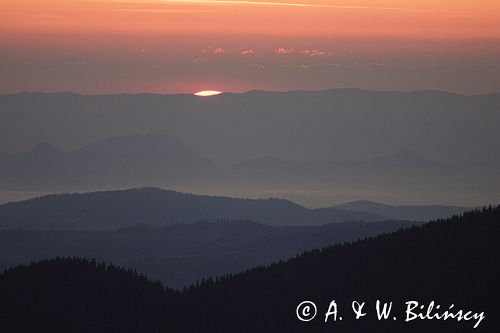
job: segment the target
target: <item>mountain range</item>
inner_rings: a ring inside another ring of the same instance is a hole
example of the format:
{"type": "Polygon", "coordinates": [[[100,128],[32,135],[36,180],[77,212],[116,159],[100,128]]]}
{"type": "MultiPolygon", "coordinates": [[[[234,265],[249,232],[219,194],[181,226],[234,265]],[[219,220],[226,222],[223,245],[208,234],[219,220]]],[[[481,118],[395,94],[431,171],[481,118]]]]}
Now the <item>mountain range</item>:
{"type": "Polygon", "coordinates": [[[500,162],[491,157],[489,161],[470,160],[454,164],[440,163],[408,150],[401,151],[364,160],[336,162],[325,160],[311,160],[299,162],[275,157],[264,157],[244,161],[231,165],[222,165],[185,146],[176,137],[159,133],[137,134],[106,139],[73,150],[65,151],[46,143],[39,144],[27,151],[19,153],[5,153],[0,156],[0,183],[3,200],[17,200],[22,192],[27,192],[26,197],[34,192],[43,193],[89,191],[135,187],[158,186],[176,189],[186,192],[199,192],[230,196],[275,196],[290,199],[311,207],[319,207],[338,202],[355,200],[361,197],[377,201],[381,199],[397,202],[434,202],[446,197],[446,202],[489,203],[497,196],[500,185],[500,162]]]}
{"type": "Polygon", "coordinates": [[[462,207],[432,206],[392,206],[369,202],[351,202],[334,207],[311,209],[287,200],[274,198],[262,199],[249,199],[196,195],[149,187],[123,190],[50,195],[23,201],[0,205],[0,270],[39,260],[60,257],[85,257],[118,264],[138,270],[175,288],[181,288],[209,276],[219,276],[290,258],[303,251],[393,231],[420,223],[425,220],[443,218],[464,212],[468,208],[462,207]]]}
{"type": "Polygon", "coordinates": [[[103,190],[147,186],[160,186],[181,191],[231,196],[258,197],[272,196],[286,198],[311,207],[323,207],[338,203],[362,199],[393,204],[436,204],[474,206],[497,203],[500,193],[500,135],[496,124],[500,123],[500,94],[468,96],[436,91],[399,92],[395,91],[369,91],[353,89],[337,89],[322,91],[310,91],[229,93],[205,98],[187,94],[161,95],[157,94],[83,95],[68,93],[24,93],[0,95],[0,152],[0,199],[5,201],[31,197],[31,193],[44,193],[103,190]]]}
{"type": "MultiPolygon", "coordinates": [[[[261,199],[247,199],[189,194],[155,188],[138,188],[134,189],[67,194],[49,195],[24,201],[8,203],[0,206],[0,230],[13,229],[36,230],[109,230],[130,227],[140,224],[149,224],[155,226],[203,221],[232,220],[247,220],[274,226],[310,226],[341,222],[356,221],[374,222],[393,219],[386,216],[368,212],[352,210],[352,206],[346,205],[348,209],[332,207],[311,209],[287,200],[275,198],[261,199]]],[[[420,212],[420,216],[436,218],[445,217],[468,209],[464,207],[443,207],[437,211],[431,207],[428,211],[423,206],[415,209],[420,212]]],[[[414,214],[414,207],[398,207],[384,206],[386,215],[397,216],[397,220],[408,220],[419,215],[414,214]]]]}
{"type": "Polygon", "coordinates": [[[175,184],[193,182],[199,179],[201,175],[208,178],[214,167],[209,160],[184,147],[174,138],[170,136],[151,133],[146,135],[134,135],[115,138],[93,143],[75,150],[64,152],[49,144],[45,143],[40,144],[25,152],[0,156],[0,182],[5,188],[53,191],[64,189],[76,189],[88,186],[98,187],[103,186],[112,188],[126,184],[130,186],[147,184],[159,181],[175,184]]]}
{"type": "Polygon", "coordinates": [[[159,95],[149,94],[127,95],[80,95],[68,93],[29,93],[0,95],[0,151],[15,152],[26,150],[42,142],[48,142],[64,150],[72,150],[97,141],[138,133],[161,132],[175,136],[188,147],[220,164],[234,164],[242,161],[269,156],[295,161],[322,160],[337,162],[352,160],[364,160],[400,151],[409,150],[444,163],[454,163],[462,160],[500,158],[500,148],[496,144],[500,139],[496,124],[500,123],[500,94],[468,96],[436,91],[399,92],[395,91],[369,91],[353,89],[338,89],[322,91],[302,91],[280,92],[253,91],[240,94],[223,94],[209,98],[202,98],[187,94],[159,95]]]}
{"type": "Polygon", "coordinates": [[[335,208],[345,210],[363,212],[384,216],[389,219],[396,220],[430,221],[430,220],[447,218],[455,215],[459,215],[470,209],[462,207],[454,206],[430,205],[424,206],[412,205],[402,205],[396,206],[361,200],[359,201],[350,202],[335,206],[335,208]]]}
{"type": "Polygon", "coordinates": [[[393,231],[416,224],[408,221],[362,222],[347,222],[305,227],[272,227],[248,221],[221,221],[217,222],[200,222],[189,224],[178,224],[162,227],[143,225],[109,231],[64,231],[0,230],[0,270],[41,260],[59,257],[77,257],[94,258],[99,261],[109,262],[137,270],[173,288],[183,288],[210,276],[215,277],[230,273],[237,273],[257,266],[285,260],[305,251],[393,231]]]}
{"type": "Polygon", "coordinates": [[[137,272],[88,259],[70,258],[58,258],[9,269],[0,275],[0,325],[9,332],[160,332],[297,332],[312,331],[317,332],[337,330],[344,332],[374,331],[387,332],[496,332],[500,329],[497,300],[500,296],[497,288],[499,273],[497,262],[500,208],[491,208],[468,212],[464,215],[342,245],[338,244],[319,250],[310,251],[289,260],[214,279],[208,278],[180,292],[169,289],[137,272]],[[407,320],[406,310],[408,301],[417,302],[418,308],[412,311],[426,313],[426,307],[433,306],[432,313],[469,313],[468,320],[407,320]],[[376,300],[391,303],[389,319],[376,319],[376,300]],[[356,319],[351,309],[352,301],[366,302],[362,310],[367,315],[356,319]],[[338,306],[338,318],[335,322],[332,314],[325,323],[325,315],[332,301],[338,306]],[[305,300],[314,302],[317,311],[298,311],[297,307],[305,300]],[[314,320],[306,322],[297,319],[298,314],[316,314],[314,320]]]}

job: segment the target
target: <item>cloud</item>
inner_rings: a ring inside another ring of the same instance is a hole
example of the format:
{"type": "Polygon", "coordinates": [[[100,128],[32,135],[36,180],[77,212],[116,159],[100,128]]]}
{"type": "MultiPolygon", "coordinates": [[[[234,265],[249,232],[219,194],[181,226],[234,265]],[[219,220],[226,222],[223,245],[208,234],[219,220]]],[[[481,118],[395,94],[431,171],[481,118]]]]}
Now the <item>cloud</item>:
{"type": "Polygon", "coordinates": [[[305,50],[301,51],[302,54],[308,56],[313,56],[311,57],[318,56],[325,56],[329,54],[325,51],[315,49],[311,50],[307,49],[309,50],[305,50]]]}
{"type": "Polygon", "coordinates": [[[201,51],[202,54],[208,54],[217,55],[221,55],[225,53],[225,49],[221,47],[215,47],[209,46],[201,51]]]}
{"type": "MultiPolygon", "coordinates": [[[[389,7],[367,6],[345,5],[316,4],[301,2],[281,2],[240,0],[157,0],[153,2],[188,4],[209,5],[242,5],[263,6],[286,7],[298,7],[321,8],[344,9],[360,10],[364,9],[373,10],[392,10],[411,11],[415,11],[415,8],[397,7],[389,7]]],[[[114,0],[116,1],[124,1],[122,0],[114,0]]],[[[113,0],[106,0],[112,2],[113,0]]]]}
{"type": "Polygon", "coordinates": [[[340,67],[340,65],[334,62],[330,62],[323,64],[330,67],[332,67],[336,68],[340,67]]]}
{"type": "Polygon", "coordinates": [[[253,68],[262,69],[266,68],[262,65],[260,64],[253,64],[249,66],[249,67],[253,68]]]}
{"type": "Polygon", "coordinates": [[[216,55],[221,55],[225,53],[225,50],[223,48],[219,47],[214,49],[213,50],[213,54],[216,55]]]}
{"type": "Polygon", "coordinates": [[[380,63],[374,62],[372,63],[367,63],[359,65],[360,68],[364,68],[377,67],[386,67],[386,65],[380,63]]]}
{"type": "Polygon", "coordinates": [[[221,5],[244,6],[261,6],[284,7],[322,8],[338,9],[359,10],[408,11],[418,11],[414,8],[402,7],[390,7],[368,6],[345,5],[315,4],[303,2],[282,2],[260,1],[230,0],[88,0],[95,2],[120,3],[138,3],[142,4],[149,3],[162,3],[167,4],[171,3],[176,4],[201,5],[221,5]]]}
{"type": "Polygon", "coordinates": [[[153,14],[158,13],[181,14],[186,13],[184,14],[199,13],[212,12],[215,10],[199,9],[157,9],[137,8],[109,8],[111,9],[106,9],[107,11],[118,12],[122,12],[145,13],[151,13],[153,14]]]}
{"type": "Polygon", "coordinates": [[[290,48],[286,49],[286,48],[281,47],[276,49],[274,51],[276,55],[286,55],[290,54],[294,52],[294,48],[290,48]]]}
{"type": "Polygon", "coordinates": [[[301,69],[308,69],[316,67],[314,64],[300,64],[298,65],[285,65],[286,68],[301,69]]]}
{"type": "Polygon", "coordinates": [[[19,12],[4,12],[1,14],[4,14],[10,16],[23,16],[32,18],[43,19],[49,19],[56,20],[63,19],[63,17],[61,16],[53,15],[41,14],[37,13],[19,12]]]}
{"type": "Polygon", "coordinates": [[[263,6],[286,7],[323,7],[322,5],[318,5],[305,3],[287,2],[280,2],[258,1],[252,1],[230,0],[157,0],[157,2],[169,3],[190,4],[213,5],[244,5],[263,6]]]}
{"type": "Polygon", "coordinates": [[[147,50],[144,48],[140,48],[142,49],[130,49],[129,48],[128,53],[135,54],[141,54],[146,52],[147,50]]]}
{"type": "Polygon", "coordinates": [[[251,55],[255,54],[255,51],[252,49],[248,49],[250,50],[244,50],[240,52],[240,55],[251,55]]]}

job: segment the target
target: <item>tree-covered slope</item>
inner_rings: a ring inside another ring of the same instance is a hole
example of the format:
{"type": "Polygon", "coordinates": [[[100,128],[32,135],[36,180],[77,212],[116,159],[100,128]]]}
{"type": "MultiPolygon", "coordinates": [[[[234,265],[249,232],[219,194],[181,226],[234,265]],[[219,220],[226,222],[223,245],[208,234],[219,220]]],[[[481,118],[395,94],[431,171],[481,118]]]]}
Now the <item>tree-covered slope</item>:
{"type": "Polygon", "coordinates": [[[497,332],[500,328],[498,300],[500,296],[498,287],[499,273],[498,259],[500,227],[500,207],[466,213],[462,216],[439,221],[389,234],[309,252],[290,260],[215,280],[207,280],[178,295],[129,272],[89,262],[70,259],[49,261],[11,270],[0,275],[0,325],[9,332],[124,332],[316,332],[320,331],[361,332],[497,332]],[[432,300],[446,309],[453,303],[455,311],[461,309],[484,313],[485,319],[473,330],[476,321],[436,320],[404,321],[404,305],[405,301],[416,301],[427,306],[432,300]],[[318,318],[309,322],[300,322],[296,317],[296,306],[304,300],[314,301],[318,308],[318,318]],[[393,302],[392,315],[398,320],[376,320],[374,309],[376,299],[393,302]],[[324,323],[324,315],[332,299],[337,302],[342,321],[324,323]],[[350,308],[352,300],[366,301],[366,317],[356,321],[350,308]]]}

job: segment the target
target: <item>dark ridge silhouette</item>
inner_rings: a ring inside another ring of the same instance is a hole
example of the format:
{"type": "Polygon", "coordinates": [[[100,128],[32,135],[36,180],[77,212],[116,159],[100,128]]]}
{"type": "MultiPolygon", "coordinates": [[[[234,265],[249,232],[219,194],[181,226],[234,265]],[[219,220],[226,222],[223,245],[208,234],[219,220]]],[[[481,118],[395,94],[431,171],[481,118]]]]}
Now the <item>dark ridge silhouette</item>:
{"type": "Polygon", "coordinates": [[[497,286],[500,271],[498,265],[500,223],[500,207],[468,212],[463,215],[390,234],[309,252],[295,259],[256,269],[223,279],[214,284],[210,282],[187,292],[188,303],[200,299],[214,299],[223,295],[217,307],[207,302],[208,313],[198,320],[205,331],[240,327],[244,323],[243,331],[323,331],[358,332],[363,331],[390,332],[472,332],[474,324],[462,322],[414,321],[410,323],[403,323],[404,301],[415,300],[424,303],[434,300],[443,307],[454,304],[457,309],[461,308],[485,312],[488,319],[481,324],[478,331],[497,332],[500,328],[497,299],[500,295],[497,286]],[[302,300],[314,300],[323,314],[315,321],[308,324],[299,322],[295,316],[295,308],[302,300]],[[393,301],[398,320],[377,321],[373,310],[376,299],[393,301]],[[370,304],[371,312],[365,321],[354,321],[349,303],[353,300],[365,300],[370,304]],[[336,300],[343,312],[344,320],[336,323],[324,324],[324,315],[332,299],[336,300]]]}
{"type": "Polygon", "coordinates": [[[498,263],[500,224],[500,207],[491,207],[393,233],[304,253],[296,258],[217,279],[206,279],[178,295],[132,273],[77,259],[61,259],[39,263],[10,270],[0,275],[0,323],[7,332],[134,332],[329,332],[333,330],[341,332],[499,332],[498,301],[500,296],[498,287],[499,273],[498,263]],[[410,299],[427,305],[431,300],[445,308],[454,303],[456,310],[461,309],[485,313],[485,319],[473,330],[474,322],[425,320],[405,322],[403,304],[410,299]],[[302,300],[314,300],[320,312],[315,320],[305,323],[296,319],[296,307],[302,300]],[[393,302],[392,314],[398,319],[377,321],[374,308],[376,299],[393,302]],[[324,314],[332,298],[337,301],[343,321],[324,323],[324,314]],[[355,321],[349,307],[352,300],[366,301],[367,317],[355,321]]]}
{"type": "Polygon", "coordinates": [[[211,223],[203,222],[188,224],[178,224],[165,227],[156,227],[149,225],[142,225],[104,232],[66,231],[30,231],[14,230],[0,231],[0,271],[4,268],[59,256],[68,257],[86,257],[130,267],[146,274],[151,278],[158,279],[170,287],[181,288],[209,276],[220,276],[227,273],[236,273],[249,268],[289,258],[303,251],[397,230],[413,223],[404,221],[370,222],[346,222],[310,227],[271,227],[247,221],[223,221],[211,223]]]}
{"type": "Polygon", "coordinates": [[[175,313],[178,301],[178,294],[164,287],[161,283],[152,281],[132,270],[117,267],[113,265],[80,258],[57,258],[50,260],[46,260],[26,266],[21,266],[5,271],[0,277],[0,329],[5,332],[155,332],[161,327],[165,330],[169,328],[168,316],[175,313]]]}
{"type": "Polygon", "coordinates": [[[265,224],[286,226],[313,225],[350,221],[382,221],[387,219],[378,215],[340,210],[335,208],[309,209],[287,200],[273,198],[267,199],[239,199],[224,197],[216,197],[188,194],[154,188],[141,188],[137,189],[72,194],[51,195],[19,202],[0,205],[0,229],[61,230],[108,230],[140,224],[149,224],[160,226],[175,223],[188,223],[203,220],[249,220],[265,224]]]}

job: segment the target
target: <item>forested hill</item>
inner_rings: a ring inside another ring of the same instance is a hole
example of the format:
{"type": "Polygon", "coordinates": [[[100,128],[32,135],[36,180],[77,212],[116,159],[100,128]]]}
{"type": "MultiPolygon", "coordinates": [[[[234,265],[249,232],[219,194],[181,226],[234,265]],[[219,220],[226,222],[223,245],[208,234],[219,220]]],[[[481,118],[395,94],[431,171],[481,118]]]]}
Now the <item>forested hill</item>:
{"type": "Polygon", "coordinates": [[[467,212],[462,216],[414,227],[394,233],[309,252],[295,259],[265,268],[258,268],[213,284],[207,283],[201,287],[192,289],[187,295],[190,305],[205,299],[207,310],[197,322],[202,322],[209,331],[217,331],[220,327],[253,332],[327,331],[348,332],[469,332],[477,331],[500,332],[499,290],[500,270],[498,258],[500,251],[500,207],[467,212]],[[426,320],[404,323],[404,302],[411,300],[426,304],[433,300],[446,309],[453,303],[455,309],[485,312],[486,318],[475,331],[472,322],[426,320]],[[295,312],[297,305],[304,300],[314,301],[318,308],[318,317],[313,321],[303,324],[297,320],[295,312]],[[375,317],[374,308],[376,299],[395,302],[393,312],[398,317],[396,321],[378,321],[375,317]],[[337,302],[344,320],[326,325],[323,320],[329,303],[334,298],[337,302]],[[354,321],[351,309],[351,300],[367,301],[367,320],[354,321]]]}
{"type": "Polygon", "coordinates": [[[346,332],[498,332],[500,328],[498,300],[500,296],[498,282],[500,276],[498,262],[500,226],[500,207],[466,213],[462,216],[439,221],[389,234],[309,252],[290,260],[213,281],[209,280],[178,294],[145,280],[131,272],[73,259],[50,261],[8,271],[0,276],[0,325],[8,332],[273,332],[329,331],[346,332]],[[445,310],[454,303],[454,309],[485,313],[485,319],[473,330],[476,321],[460,321],[416,320],[406,323],[403,306],[404,302],[412,300],[426,305],[433,300],[445,310]],[[309,322],[300,322],[296,317],[296,306],[304,300],[314,301],[318,308],[318,317],[309,322]],[[398,320],[376,320],[374,303],[377,299],[393,302],[392,316],[398,320]],[[324,323],[324,315],[332,299],[337,302],[342,321],[324,323]],[[352,300],[366,301],[367,316],[354,321],[350,305],[352,300]]]}
{"type": "Polygon", "coordinates": [[[342,210],[333,208],[309,209],[287,200],[274,198],[262,199],[244,199],[190,194],[156,188],[149,187],[133,189],[72,194],[50,195],[24,201],[0,205],[0,229],[55,230],[110,230],[123,227],[129,227],[139,224],[149,224],[160,226],[176,223],[189,223],[204,220],[249,220],[270,225],[293,226],[318,225],[330,223],[352,221],[381,221],[389,219],[374,214],[342,210]]]}
{"type": "Polygon", "coordinates": [[[168,328],[165,319],[175,310],[178,300],[175,292],[164,288],[161,283],[151,281],[134,271],[79,258],[52,259],[25,266],[20,266],[4,272],[0,277],[0,331],[13,333],[38,332],[156,332],[157,327],[168,328]]]}
{"type": "Polygon", "coordinates": [[[304,227],[272,227],[248,221],[233,221],[207,222],[179,224],[162,227],[143,225],[111,231],[44,231],[0,230],[0,272],[5,268],[57,257],[78,257],[91,258],[138,270],[154,279],[158,279],[170,287],[179,289],[189,285],[205,277],[239,272],[256,266],[290,258],[304,251],[394,231],[415,223],[406,221],[362,222],[346,222],[304,227]]]}

